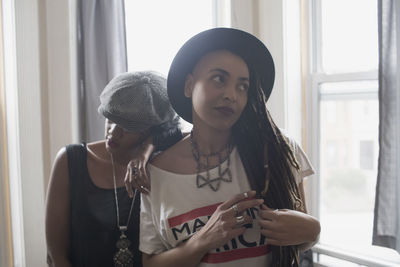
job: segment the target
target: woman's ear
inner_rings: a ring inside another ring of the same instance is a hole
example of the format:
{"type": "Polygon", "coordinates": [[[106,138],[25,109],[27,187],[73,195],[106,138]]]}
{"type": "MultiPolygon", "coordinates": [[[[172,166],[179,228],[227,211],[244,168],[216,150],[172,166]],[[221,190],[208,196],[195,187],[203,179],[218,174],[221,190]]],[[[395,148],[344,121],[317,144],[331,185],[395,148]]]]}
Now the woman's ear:
{"type": "Polygon", "coordinates": [[[193,85],[193,78],[192,74],[188,74],[186,77],[184,89],[184,94],[187,98],[191,98],[192,97],[193,85]]]}

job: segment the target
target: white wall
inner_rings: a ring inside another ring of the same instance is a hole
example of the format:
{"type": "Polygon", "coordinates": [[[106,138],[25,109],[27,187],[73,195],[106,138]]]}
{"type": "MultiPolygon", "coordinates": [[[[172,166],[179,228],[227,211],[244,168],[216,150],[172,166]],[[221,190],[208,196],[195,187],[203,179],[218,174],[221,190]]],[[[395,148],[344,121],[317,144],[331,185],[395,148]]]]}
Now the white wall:
{"type": "Polygon", "coordinates": [[[45,262],[44,221],[44,188],[42,122],[41,78],[40,57],[40,52],[39,2],[26,0],[24,1],[3,1],[3,15],[7,14],[5,28],[5,66],[7,66],[5,83],[6,93],[6,98],[9,175],[10,179],[11,206],[14,258],[14,266],[26,266],[29,262],[29,266],[43,266],[45,262]]]}
{"type": "Polygon", "coordinates": [[[276,75],[274,87],[270,98],[267,104],[273,118],[278,126],[284,129],[301,144],[302,140],[302,103],[301,70],[301,54],[300,0],[282,1],[266,0],[250,1],[232,0],[231,3],[232,14],[231,19],[232,27],[241,29],[252,33],[265,43],[274,59],[276,75]]]}
{"type": "Polygon", "coordinates": [[[284,16],[283,9],[284,1],[264,1],[260,0],[258,3],[258,12],[259,30],[258,34],[260,39],[265,43],[274,59],[276,76],[273,90],[270,98],[267,103],[267,104],[272,116],[279,127],[283,128],[287,128],[287,121],[286,117],[287,109],[287,104],[286,100],[287,90],[285,82],[285,76],[284,68],[285,70],[284,43],[284,16]]]}
{"type": "MultiPolygon", "coordinates": [[[[45,192],[51,165],[57,150],[66,144],[73,142],[73,133],[76,129],[73,118],[74,103],[71,96],[76,95],[71,78],[70,69],[74,63],[69,55],[74,51],[74,33],[70,31],[71,18],[70,11],[75,4],[75,0],[66,1],[16,0],[2,0],[3,9],[5,62],[5,75],[7,126],[8,168],[1,173],[9,173],[13,246],[13,266],[46,266],[45,234],[44,227],[45,201],[45,192]]],[[[9,250],[4,242],[0,248],[2,254],[9,250]]],[[[0,195],[3,210],[6,199],[7,195],[0,195]]],[[[8,231],[5,224],[1,224],[1,231],[8,231]]]]}
{"type": "Polygon", "coordinates": [[[45,87],[45,93],[47,97],[48,117],[47,131],[48,135],[47,145],[48,155],[47,162],[50,164],[46,168],[47,177],[50,171],[50,167],[59,149],[70,143],[77,142],[77,104],[77,86],[75,70],[76,68],[76,60],[74,59],[76,46],[75,21],[74,8],[75,10],[76,0],[62,1],[57,1],[47,0],[45,5],[47,23],[43,26],[47,35],[46,42],[42,44],[47,50],[43,55],[43,60],[46,60],[47,74],[43,77],[47,83],[45,87]]]}
{"type": "MultiPolygon", "coordinates": [[[[0,42],[0,145],[1,143],[0,150],[0,227],[1,225],[0,234],[0,266],[8,266],[12,265],[12,244],[10,214],[9,192],[8,169],[7,143],[6,134],[7,127],[6,126],[6,114],[5,105],[6,101],[5,97],[4,74],[5,71],[4,66],[3,42],[0,42]]],[[[2,6],[0,3],[0,40],[3,40],[3,23],[2,6]]]]}

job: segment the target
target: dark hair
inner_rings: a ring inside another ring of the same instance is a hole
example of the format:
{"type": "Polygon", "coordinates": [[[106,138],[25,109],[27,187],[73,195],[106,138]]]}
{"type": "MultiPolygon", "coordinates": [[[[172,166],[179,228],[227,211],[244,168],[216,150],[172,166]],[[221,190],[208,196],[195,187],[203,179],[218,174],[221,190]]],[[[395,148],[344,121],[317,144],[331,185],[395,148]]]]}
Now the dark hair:
{"type": "MultiPolygon", "coordinates": [[[[292,167],[299,170],[299,165],[294,155],[293,150],[289,144],[287,139],[273,121],[266,107],[266,97],[257,73],[251,69],[251,65],[247,63],[250,75],[250,88],[248,92],[248,99],[247,104],[239,119],[233,127],[232,134],[249,181],[251,188],[257,191],[258,195],[264,198],[266,205],[272,208],[297,210],[301,208],[302,204],[299,192],[292,169],[292,167]],[[264,168],[267,163],[268,167],[264,168]]],[[[298,251],[296,246],[271,246],[272,254],[272,266],[299,266],[298,251]]]]}
{"type": "Polygon", "coordinates": [[[149,134],[153,136],[153,143],[155,147],[154,151],[156,152],[165,150],[176,143],[184,137],[181,131],[179,121],[180,117],[176,116],[175,118],[160,125],[154,126],[150,128],[149,134]]]}

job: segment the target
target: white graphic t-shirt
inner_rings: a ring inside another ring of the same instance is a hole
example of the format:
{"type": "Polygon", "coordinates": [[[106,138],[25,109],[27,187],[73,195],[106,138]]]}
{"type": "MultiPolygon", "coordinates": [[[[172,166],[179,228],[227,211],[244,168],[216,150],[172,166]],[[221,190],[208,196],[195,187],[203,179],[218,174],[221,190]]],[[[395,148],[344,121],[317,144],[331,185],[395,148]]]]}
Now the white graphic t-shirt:
{"type": "MultiPolygon", "coordinates": [[[[157,254],[175,247],[188,238],[203,227],[216,209],[221,203],[231,198],[236,194],[245,192],[250,190],[245,171],[236,148],[230,154],[230,168],[232,175],[232,182],[221,182],[219,190],[215,193],[208,185],[197,189],[196,180],[196,174],[178,174],[165,171],[150,164],[148,169],[151,179],[151,191],[149,195],[142,194],[141,204],[140,235],[140,242],[139,249],[146,254],[157,254]]],[[[258,206],[246,211],[248,215],[254,219],[253,224],[249,225],[243,235],[239,235],[220,248],[215,249],[206,254],[198,266],[205,267],[217,266],[221,267],[230,266],[268,266],[270,259],[270,247],[266,243],[266,239],[260,232],[260,227],[258,223],[258,206]]],[[[298,161],[301,167],[301,171],[295,173],[296,182],[300,183],[303,178],[314,173],[313,169],[304,153],[296,143],[291,141],[298,161]]],[[[218,167],[210,170],[211,177],[216,177],[218,167]]],[[[227,167],[227,160],[222,165],[222,171],[227,167]]]]}

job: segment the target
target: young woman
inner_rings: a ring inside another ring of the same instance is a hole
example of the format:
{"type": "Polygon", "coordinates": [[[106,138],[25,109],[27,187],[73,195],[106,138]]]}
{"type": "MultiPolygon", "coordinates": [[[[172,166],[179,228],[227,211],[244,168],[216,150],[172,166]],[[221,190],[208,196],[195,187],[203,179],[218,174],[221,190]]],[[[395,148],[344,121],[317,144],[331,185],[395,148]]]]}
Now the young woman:
{"type": "Polygon", "coordinates": [[[171,103],[178,115],[193,124],[192,133],[156,157],[148,167],[151,178],[151,192],[147,195],[142,195],[140,233],[140,249],[143,253],[143,263],[145,267],[156,266],[298,266],[298,250],[309,248],[318,238],[320,227],[318,220],[306,213],[303,185],[303,177],[313,174],[313,170],[306,156],[299,146],[280,131],[273,122],[266,107],[274,82],[274,64],[271,56],[264,44],[255,37],[240,30],[224,28],[215,28],[198,34],[187,41],[175,56],[168,75],[168,93],[171,103]]]}
{"type": "Polygon", "coordinates": [[[90,267],[109,266],[141,266],[141,254],[138,249],[140,196],[132,191],[130,184],[137,186],[141,191],[146,191],[145,165],[153,151],[161,149],[173,144],[182,137],[175,118],[176,114],[169,103],[166,88],[166,79],[154,72],[134,72],[122,74],[112,80],[105,88],[100,96],[101,104],[98,111],[106,117],[106,140],[86,144],[70,145],[60,150],[55,160],[48,187],[46,217],[46,235],[48,251],[48,265],[53,266],[85,266],[90,267]],[[124,182],[128,185],[125,191],[124,182]]]}

